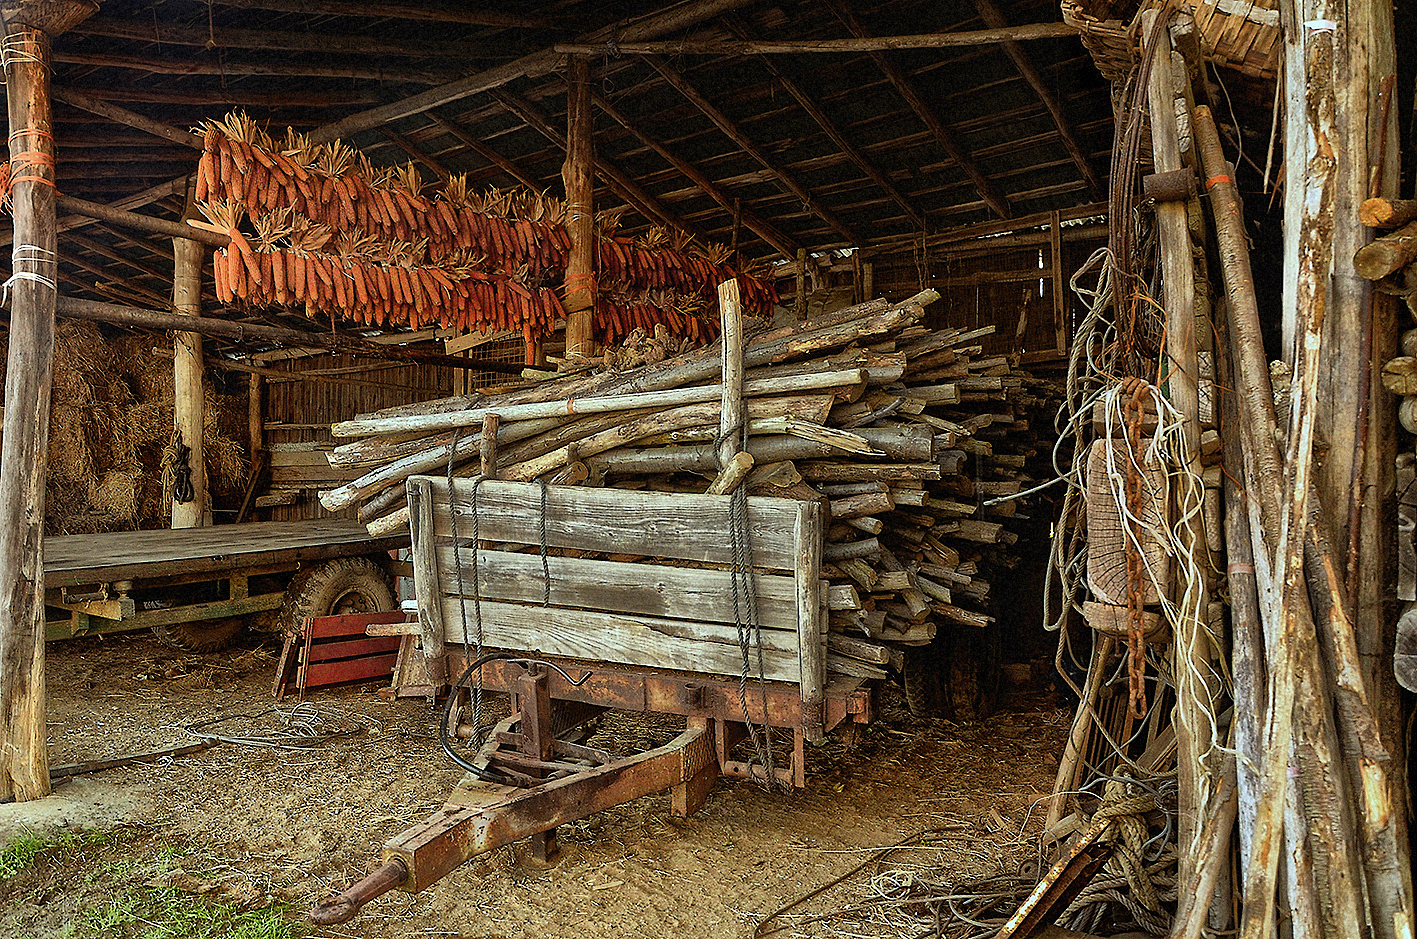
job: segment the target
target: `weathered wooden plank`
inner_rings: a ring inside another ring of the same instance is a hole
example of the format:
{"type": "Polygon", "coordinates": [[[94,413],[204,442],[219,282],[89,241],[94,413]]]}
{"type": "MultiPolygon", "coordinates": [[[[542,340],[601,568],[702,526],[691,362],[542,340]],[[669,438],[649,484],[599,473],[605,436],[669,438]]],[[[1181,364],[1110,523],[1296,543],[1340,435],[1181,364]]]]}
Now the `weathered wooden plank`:
{"type": "MultiPolygon", "coordinates": [[[[549,486],[546,492],[546,542],[548,547],[600,551],[725,564],[733,562],[728,533],[730,497],[720,496],[549,486]]],[[[480,519],[479,536],[485,540],[540,545],[542,490],[536,483],[484,480],[477,491],[480,519]]],[[[793,500],[751,496],[748,507],[755,562],[761,568],[791,570],[795,562],[794,533],[799,502],[793,500]]],[[[437,505],[435,534],[441,541],[451,538],[447,478],[415,476],[411,480],[427,480],[437,505]]],[[[460,535],[471,535],[472,479],[455,479],[452,486],[460,507],[460,535]]]]}
{"type": "Polygon", "coordinates": [[[206,571],[228,570],[236,566],[251,566],[289,561],[308,561],[340,556],[374,554],[407,545],[407,538],[401,533],[375,539],[356,520],[322,519],[293,522],[260,522],[177,530],[151,530],[62,536],[45,539],[44,571],[46,587],[206,571]]]}
{"type": "MultiPolygon", "coordinates": [[[[553,556],[546,558],[549,571],[550,605],[718,623],[733,623],[731,571],[553,556]]],[[[477,590],[484,601],[542,602],[547,586],[540,555],[484,550],[477,555],[477,590]]],[[[797,598],[794,577],[760,573],[755,577],[757,614],[764,628],[797,629],[797,598]]],[[[455,552],[449,544],[436,549],[436,562],[440,571],[453,571],[455,562],[462,565],[463,588],[459,593],[455,577],[444,576],[441,595],[473,597],[473,558],[471,548],[455,552]]]]}
{"type": "MultiPolygon", "coordinates": [[[[429,481],[424,478],[408,481],[407,490],[416,595],[421,598],[441,597],[440,569],[434,549],[434,502],[429,481]]],[[[423,649],[429,660],[439,660],[444,653],[445,627],[441,617],[442,604],[430,602],[418,602],[418,614],[423,649]]]]}
{"type": "Polygon", "coordinates": [[[370,637],[359,636],[325,642],[313,643],[310,648],[306,671],[314,664],[364,657],[378,656],[397,651],[399,645],[402,640],[401,636],[370,637]]]}
{"type": "Polygon", "coordinates": [[[384,655],[309,664],[303,668],[303,688],[309,688],[347,682],[372,680],[378,678],[387,678],[391,676],[397,655],[395,651],[384,655]]]}
{"type": "MultiPolygon", "coordinates": [[[[739,675],[744,668],[736,629],[730,626],[698,625],[683,621],[558,608],[552,616],[541,605],[522,605],[484,601],[480,608],[485,646],[513,650],[535,650],[543,654],[607,662],[714,674],[739,675]]],[[[801,673],[797,635],[775,630],[764,630],[761,634],[765,679],[798,682],[801,673]]],[[[444,639],[460,643],[463,615],[473,624],[475,614],[472,602],[447,597],[442,603],[444,621],[451,625],[444,639]]],[[[755,675],[757,658],[754,652],[751,664],[755,675]]]]}
{"type": "Polygon", "coordinates": [[[307,628],[312,640],[328,639],[352,636],[367,636],[366,627],[376,624],[396,623],[403,621],[404,615],[400,610],[393,611],[312,617],[307,628]]]}
{"type": "Polygon", "coordinates": [[[823,735],[823,708],[826,673],[826,636],[828,627],[826,611],[826,585],[820,580],[824,529],[823,507],[820,502],[798,502],[793,536],[797,547],[793,569],[796,582],[799,649],[799,680],[804,720],[804,734],[814,742],[819,742],[823,735]]]}

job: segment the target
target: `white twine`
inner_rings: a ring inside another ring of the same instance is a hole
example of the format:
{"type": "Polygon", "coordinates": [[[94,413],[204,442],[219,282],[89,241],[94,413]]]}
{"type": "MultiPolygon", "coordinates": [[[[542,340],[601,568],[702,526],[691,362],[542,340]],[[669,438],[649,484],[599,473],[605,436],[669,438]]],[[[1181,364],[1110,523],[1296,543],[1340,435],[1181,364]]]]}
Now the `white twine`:
{"type": "MultiPolygon", "coordinates": [[[[56,252],[36,245],[23,244],[13,247],[13,261],[17,268],[21,265],[30,265],[54,267],[57,257],[56,252]]],[[[42,285],[57,294],[57,283],[56,276],[47,276],[39,271],[16,269],[12,274],[0,287],[0,303],[8,305],[11,285],[20,280],[26,280],[42,285]]]]}

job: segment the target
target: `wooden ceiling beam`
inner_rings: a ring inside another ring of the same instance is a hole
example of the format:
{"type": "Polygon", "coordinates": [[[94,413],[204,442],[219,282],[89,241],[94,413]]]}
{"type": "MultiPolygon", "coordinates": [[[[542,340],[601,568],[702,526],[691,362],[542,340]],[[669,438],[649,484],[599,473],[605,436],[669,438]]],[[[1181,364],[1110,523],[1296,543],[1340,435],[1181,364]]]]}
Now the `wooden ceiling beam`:
{"type": "Polygon", "coordinates": [[[534,191],[546,188],[520,166],[485,145],[460,125],[431,112],[427,115],[431,120],[433,125],[465,147],[476,153],[486,161],[534,191]]]}
{"type": "Polygon", "coordinates": [[[79,24],[71,33],[179,46],[256,49],[268,51],[308,52],[362,56],[385,55],[408,57],[440,56],[466,61],[491,54],[493,50],[481,44],[427,40],[385,40],[376,36],[318,33],[290,30],[233,29],[224,27],[194,28],[97,16],[79,24]]]}
{"type": "Polygon", "coordinates": [[[378,99],[374,94],[364,91],[277,92],[273,93],[245,89],[239,86],[187,91],[118,85],[100,87],[68,88],[73,93],[84,95],[95,100],[132,102],[154,104],[245,106],[268,108],[288,107],[311,108],[334,107],[365,104],[378,99]]]}
{"type": "Polygon", "coordinates": [[[202,139],[191,133],[71,89],[55,86],[51,92],[53,98],[58,101],[105,118],[116,123],[122,124],[187,147],[200,150],[204,147],[202,139]]]}
{"type": "MultiPolygon", "coordinates": [[[[734,56],[817,53],[826,54],[846,54],[903,49],[966,47],[1076,36],[1077,29],[1062,23],[1042,23],[971,31],[883,37],[819,40],[752,40],[741,37],[737,39],[674,40],[651,42],[614,43],[610,52],[623,55],[648,55],[652,54],[734,56]]],[[[606,44],[558,43],[553,49],[568,54],[604,54],[607,50],[606,44]]]]}
{"type": "MultiPolygon", "coordinates": [[[[311,135],[312,142],[324,142],[374,128],[393,121],[427,111],[476,94],[498,88],[518,78],[546,75],[561,69],[565,57],[547,48],[390,104],[355,114],[316,129],[311,135]]],[[[670,34],[750,4],[755,0],[685,0],[663,10],[637,18],[622,20],[581,37],[584,42],[595,43],[647,40],[670,34]]]]}
{"type": "Polygon", "coordinates": [[[155,292],[116,276],[101,266],[93,264],[70,253],[61,250],[57,253],[59,260],[102,279],[110,281],[136,296],[140,296],[161,307],[170,306],[171,298],[164,298],[155,292]]]}
{"type": "MultiPolygon", "coordinates": [[[[869,55],[910,107],[931,131],[936,140],[956,164],[970,179],[986,204],[997,214],[1007,219],[1013,213],[1006,198],[979,168],[919,92],[906,74],[884,52],[873,52],[869,55]]],[[[852,34],[860,38],[868,38],[870,34],[843,0],[823,0],[852,34]]]]}
{"type": "Polygon", "coordinates": [[[413,6],[385,3],[366,3],[349,0],[215,0],[219,5],[228,7],[314,15],[358,16],[382,19],[393,19],[494,27],[536,29],[555,28],[561,24],[558,18],[505,13],[479,9],[479,4],[463,3],[455,7],[439,6],[413,6]]]}
{"type": "Polygon", "coordinates": [[[417,162],[421,163],[432,171],[445,183],[450,179],[452,174],[446,167],[411,143],[408,139],[390,128],[380,128],[383,135],[417,162]]]}
{"type": "Polygon", "coordinates": [[[456,77],[453,73],[410,69],[383,69],[370,65],[354,65],[304,64],[289,61],[276,63],[246,61],[224,58],[220,61],[207,61],[161,57],[136,57],[113,54],[80,52],[59,50],[54,53],[52,60],[59,63],[135,70],[153,74],[278,77],[346,78],[371,81],[435,85],[444,83],[456,77]]]}
{"type": "MultiPolygon", "coordinates": [[[[924,215],[846,136],[819,104],[771,59],[763,59],[762,63],[781,85],[807,112],[838,148],[844,154],[897,204],[917,228],[923,231],[925,227],[924,215]]],[[[748,30],[747,24],[735,15],[726,19],[730,29],[739,35],[745,35],[748,30]]]]}
{"type": "Polygon", "coordinates": [[[860,240],[854,232],[821,204],[812,194],[793,177],[774,163],[736,124],[703,96],[684,76],[662,59],[648,55],[645,60],[673,87],[677,90],[726,135],[759,163],[831,228],[852,244],[861,244],[860,240]]]}
{"type": "MultiPolygon", "coordinates": [[[[695,235],[702,234],[678,217],[605,158],[598,156],[594,159],[596,172],[611,190],[643,214],[646,219],[652,222],[656,219],[665,224],[683,229],[695,235]]],[[[567,145],[565,133],[556,127],[543,112],[526,99],[504,89],[496,89],[491,94],[505,105],[510,112],[518,116],[530,127],[564,150],[567,145]]]]}
{"type": "Polygon", "coordinates": [[[592,99],[599,109],[623,127],[644,145],[656,153],[701,191],[731,215],[737,213],[743,225],[756,234],[768,245],[788,258],[796,257],[797,245],[769,224],[750,211],[737,207],[722,190],[695,167],[678,157],[638,129],[628,118],[601,96],[593,93],[592,99]]]}
{"type": "MultiPolygon", "coordinates": [[[[1062,143],[1095,200],[1105,199],[1106,192],[1100,179],[1079,143],[1059,100],[1041,76],[1018,40],[1008,39],[1001,44],[1021,75],[1045,106],[1057,130],[1062,143]]],[[[984,22],[993,29],[1007,29],[1009,24],[1005,15],[992,0],[973,0],[974,5],[984,22]]]]}
{"type": "Polygon", "coordinates": [[[174,273],[171,269],[164,271],[122,254],[113,248],[74,232],[69,232],[64,235],[63,242],[77,247],[89,252],[130,267],[143,274],[165,281],[171,281],[174,273]]]}

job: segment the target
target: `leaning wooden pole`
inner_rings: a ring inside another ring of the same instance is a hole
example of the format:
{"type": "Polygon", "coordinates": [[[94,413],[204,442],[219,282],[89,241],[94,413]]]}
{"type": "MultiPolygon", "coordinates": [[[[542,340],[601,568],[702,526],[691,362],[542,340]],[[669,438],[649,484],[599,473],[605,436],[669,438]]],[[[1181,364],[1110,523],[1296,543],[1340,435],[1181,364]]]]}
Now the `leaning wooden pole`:
{"type": "Polygon", "coordinates": [[[10,331],[6,379],[3,442],[0,446],[0,798],[32,800],[49,794],[44,660],[43,531],[57,276],[54,143],[49,85],[50,41],[44,31],[6,22],[3,55],[10,134],[14,231],[12,276],[9,281],[10,331]]]}
{"type": "MultiPolygon", "coordinates": [[[[191,484],[174,490],[171,508],[171,528],[199,527],[208,523],[210,512],[204,453],[204,397],[202,347],[202,335],[196,332],[178,331],[173,336],[174,368],[174,432],[181,445],[176,452],[186,456],[186,477],[191,484]]],[[[176,313],[196,317],[201,315],[201,272],[205,252],[202,243],[187,239],[174,239],[174,273],[173,302],[176,313]]]]}
{"type": "Polygon", "coordinates": [[[593,200],[594,156],[590,83],[590,59],[584,56],[568,56],[568,106],[567,149],[562,175],[566,198],[566,228],[572,245],[566,268],[564,293],[566,313],[565,351],[567,356],[594,354],[592,324],[596,293],[594,210],[593,200]]]}

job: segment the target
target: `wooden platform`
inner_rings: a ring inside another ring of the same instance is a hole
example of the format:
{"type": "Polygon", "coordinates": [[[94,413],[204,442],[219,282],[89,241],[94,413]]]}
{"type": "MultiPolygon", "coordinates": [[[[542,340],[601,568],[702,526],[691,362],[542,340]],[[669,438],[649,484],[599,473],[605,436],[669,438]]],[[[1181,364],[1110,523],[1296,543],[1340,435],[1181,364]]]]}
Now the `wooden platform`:
{"type": "Polygon", "coordinates": [[[44,544],[45,587],[69,586],[208,571],[218,571],[296,561],[309,561],[386,551],[409,546],[406,532],[374,539],[358,521],[344,519],[325,519],[290,522],[262,522],[172,530],[167,529],[75,535],[46,538],[44,544]]]}

